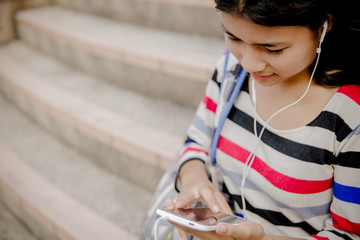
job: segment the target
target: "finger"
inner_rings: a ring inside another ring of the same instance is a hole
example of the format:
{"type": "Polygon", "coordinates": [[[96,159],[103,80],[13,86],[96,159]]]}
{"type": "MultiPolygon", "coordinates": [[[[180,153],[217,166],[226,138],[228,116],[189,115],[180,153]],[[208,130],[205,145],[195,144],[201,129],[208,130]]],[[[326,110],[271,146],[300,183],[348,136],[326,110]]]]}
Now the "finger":
{"type": "Polygon", "coordinates": [[[201,195],[206,205],[215,213],[219,212],[220,211],[220,207],[217,200],[216,199],[214,195],[215,193],[210,188],[206,188],[201,191],[201,195]]]}
{"type": "Polygon", "coordinates": [[[186,192],[184,193],[180,193],[175,203],[175,207],[178,208],[190,208],[193,204],[197,202],[197,198],[191,194],[186,192]]]}
{"type": "Polygon", "coordinates": [[[216,233],[223,236],[225,235],[229,235],[227,234],[228,230],[229,224],[225,223],[219,223],[216,228],[216,233]]]}
{"type": "Polygon", "coordinates": [[[177,228],[177,230],[180,236],[183,240],[188,240],[189,238],[188,237],[188,233],[186,233],[186,232],[182,230],[177,228]]]}
{"type": "Polygon", "coordinates": [[[216,228],[216,233],[222,236],[227,236],[232,237],[238,239],[256,239],[260,238],[265,235],[264,230],[264,229],[260,224],[252,222],[245,222],[239,224],[233,225],[226,223],[219,223],[216,228]]]}
{"type": "Polygon", "coordinates": [[[174,201],[169,199],[169,200],[166,201],[166,208],[169,209],[175,209],[176,207],[174,201]]]}
{"type": "Polygon", "coordinates": [[[220,191],[216,191],[215,193],[215,197],[217,201],[219,206],[220,206],[220,211],[225,212],[223,213],[233,214],[233,213],[229,205],[224,196],[220,191]]]}
{"type": "Polygon", "coordinates": [[[184,230],[182,229],[188,229],[184,227],[183,226],[172,222],[169,222],[176,227],[178,233],[181,238],[181,239],[188,240],[189,238],[189,234],[184,230]]]}
{"type": "Polygon", "coordinates": [[[186,239],[188,240],[189,234],[190,234],[197,237],[199,239],[208,239],[206,240],[216,239],[214,238],[209,237],[211,232],[213,235],[217,235],[216,234],[214,231],[210,232],[207,232],[199,231],[189,228],[182,226],[183,225],[174,224],[176,227],[180,236],[184,239],[186,239]]]}
{"type": "MultiPolygon", "coordinates": [[[[183,229],[185,231],[189,234],[190,234],[194,236],[198,238],[196,239],[209,240],[234,240],[234,238],[229,237],[225,236],[221,236],[215,233],[217,232],[213,231],[198,231],[193,229],[187,228],[183,226],[179,225],[177,225],[177,228],[183,229]]],[[[187,235],[186,237],[188,237],[187,235]]]]}
{"type": "Polygon", "coordinates": [[[218,220],[214,217],[213,216],[206,218],[199,221],[199,222],[204,224],[207,225],[215,225],[217,221],[218,220]]]}

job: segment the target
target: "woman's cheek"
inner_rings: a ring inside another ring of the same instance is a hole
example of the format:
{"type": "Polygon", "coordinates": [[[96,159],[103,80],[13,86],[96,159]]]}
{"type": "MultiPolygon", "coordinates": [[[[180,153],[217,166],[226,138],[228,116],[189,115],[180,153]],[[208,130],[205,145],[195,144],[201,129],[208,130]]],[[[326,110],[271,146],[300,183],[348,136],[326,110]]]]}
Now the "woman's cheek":
{"type": "Polygon", "coordinates": [[[293,52],[287,53],[285,54],[274,61],[270,63],[269,63],[276,74],[284,78],[288,78],[308,69],[308,68],[311,64],[312,63],[315,56],[311,54],[305,54],[309,52],[307,51],[302,50],[304,51],[297,52],[291,53],[293,52]]]}

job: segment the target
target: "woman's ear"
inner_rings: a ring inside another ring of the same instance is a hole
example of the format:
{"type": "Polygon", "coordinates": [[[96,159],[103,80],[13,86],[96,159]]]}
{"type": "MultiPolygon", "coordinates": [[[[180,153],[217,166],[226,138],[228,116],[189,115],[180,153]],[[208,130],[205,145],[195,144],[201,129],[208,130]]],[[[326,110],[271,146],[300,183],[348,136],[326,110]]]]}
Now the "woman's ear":
{"type": "Polygon", "coordinates": [[[329,14],[327,14],[327,17],[323,24],[318,30],[319,41],[322,43],[326,35],[331,29],[334,23],[334,19],[333,15],[329,14]]]}
{"type": "Polygon", "coordinates": [[[335,18],[332,14],[327,14],[328,26],[327,32],[329,32],[334,24],[335,18]]]}

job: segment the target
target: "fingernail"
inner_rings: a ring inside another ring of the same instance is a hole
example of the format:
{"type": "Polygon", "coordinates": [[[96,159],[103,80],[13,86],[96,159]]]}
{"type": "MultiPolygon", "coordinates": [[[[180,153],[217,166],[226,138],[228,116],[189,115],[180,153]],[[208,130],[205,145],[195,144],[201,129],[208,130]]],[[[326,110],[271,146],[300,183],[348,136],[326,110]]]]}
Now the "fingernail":
{"type": "Polygon", "coordinates": [[[216,233],[220,234],[221,235],[225,233],[227,229],[227,226],[224,224],[218,224],[217,228],[216,229],[216,233]]]}
{"type": "Polygon", "coordinates": [[[210,218],[208,221],[210,222],[207,222],[211,225],[217,224],[215,223],[217,222],[214,218],[210,218]]]}
{"type": "Polygon", "coordinates": [[[175,209],[176,208],[182,208],[182,204],[183,205],[181,200],[178,200],[174,202],[175,209]]]}
{"type": "Polygon", "coordinates": [[[216,205],[212,207],[212,211],[216,213],[219,212],[219,207],[216,205]]]}

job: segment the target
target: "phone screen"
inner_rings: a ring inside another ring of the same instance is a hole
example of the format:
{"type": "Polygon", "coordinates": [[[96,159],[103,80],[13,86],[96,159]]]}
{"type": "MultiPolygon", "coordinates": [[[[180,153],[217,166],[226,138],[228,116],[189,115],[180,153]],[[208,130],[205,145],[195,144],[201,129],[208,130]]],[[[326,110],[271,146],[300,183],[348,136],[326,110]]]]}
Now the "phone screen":
{"type": "Polygon", "coordinates": [[[243,221],[243,219],[234,215],[232,215],[225,213],[221,212],[215,213],[209,208],[190,208],[186,209],[182,209],[166,210],[168,212],[189,220],[192,221],[197,222],[200,224],[210,226],[216,226],[218,223],[223,222],[231,224],[237,224],[243,221]],[[216,221],[209,221],[207,220],[212,219],[216,221]],[[214,222],[211,225],[210,222],[214,222]]]}

